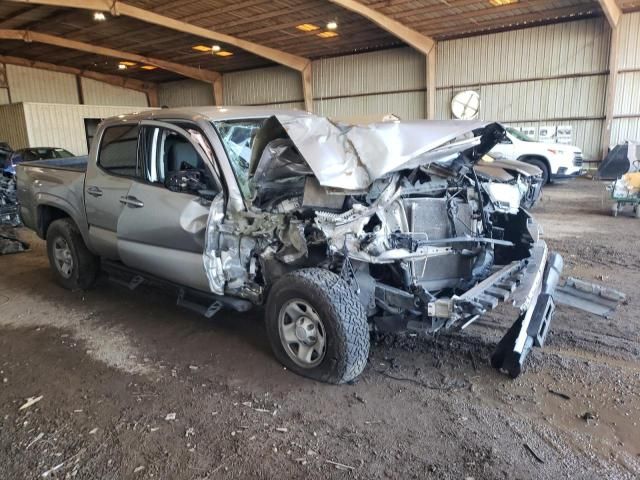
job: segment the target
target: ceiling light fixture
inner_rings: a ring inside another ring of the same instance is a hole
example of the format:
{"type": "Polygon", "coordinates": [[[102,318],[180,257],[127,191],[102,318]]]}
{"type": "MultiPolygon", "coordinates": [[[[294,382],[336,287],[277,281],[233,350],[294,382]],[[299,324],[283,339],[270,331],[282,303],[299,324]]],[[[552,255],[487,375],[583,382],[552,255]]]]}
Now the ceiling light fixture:
{"type": "Polygon", "coordinates": [[[158,67],[151,65],[145,65],[141,66],[141,69],[150,71],[153,70],[157,69],[158,67]]]}
{"type": "Polygon", "coordinates": [[[123,70],[127,69],[127,65],[123,64],[124,63],[120,63],[118,64],[118,68],[119,70],[123,70]]]}
{"type": "Polygon", "coordinates": [[[215,53],[216,52],[220,52],[221,50],[221,49],[220,45],[214,45],[211,47],[211,51],[215,53]]]}
{"type": "Polygon", "coordinates": [[[213,48],[208,46],[202,45],[195,45],[197,46],[193,46],[192,49],[201,52],[210,52],[212,49],[213,48]]]}
{"type": "Polygon", "coordinates": [[[104,13],[102,12],[94,12],[93,15],[93,20],[99,22],[105,21],[106,19],[106,17],[104,13]]]}
{"type": "Polygon", "coordinates": [[[323,38],[328,38],[337,37],[338,35],[338,33],[333,31],[323,31],[325,32],[318,33],[317,36],[323,38]]]}
{"type": "Polygon", "coordinates": [[[518,0],[489,0],[489,3],[493,6],[500,6],[512,4],[517,3],[520,1],[518,0]]]}
{"type": "Polygon", "coordinates": [[[336,30],[338,27],[338,25],[336,21],[331,21],[326,24],[327,31],[328,30],[336,30]]]}
{"type": "Polygon", "coordinates": [[[135,62],[127,61],[120,61],[119,63],[128,67],[132,67],[137,65],[136,64],[135,62]]]}
{"type": "Polygon", "coordinates": [[[228,51],[220,50],[222,51],[215,52],[215,55],[223,57],[228,57],[233,55],[233,53],[228,51]]]}
{"type": "Polygon", "coordinates": [[[317,26],[313,24],[308,23],[304,23],[304,24],[297,25],[295,28],[302,31],[307,32],[318,30],[320,27],[317,26]]]}

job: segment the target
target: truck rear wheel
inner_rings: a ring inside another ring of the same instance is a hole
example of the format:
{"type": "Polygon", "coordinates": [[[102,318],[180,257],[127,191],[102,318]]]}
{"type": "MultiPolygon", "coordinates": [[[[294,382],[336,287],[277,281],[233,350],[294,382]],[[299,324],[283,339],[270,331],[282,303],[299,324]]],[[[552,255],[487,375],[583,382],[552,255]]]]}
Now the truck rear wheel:
{"type": "Polygon", "coordinates": [[[318,268],[308,268],[289,273],[278,280],[271,289],[266,305],[266,328],[269,341],[277,359],[289,369],[300,375],[324,382],[338,384],[354,380],[366,366],[369,350],[369,331],[365,311],[356,294],[343,279],[330,271],[318,268]]]}
{"type": "Polygon", "coordinates": [[[68,290],[89,289],[95,283],[99,270],[99,259],[88,250],[80,233],[74,222],[68,218],[63,218],[52,222],[47,231],[47,251],[51,267],[58,283],[68,290]]]}

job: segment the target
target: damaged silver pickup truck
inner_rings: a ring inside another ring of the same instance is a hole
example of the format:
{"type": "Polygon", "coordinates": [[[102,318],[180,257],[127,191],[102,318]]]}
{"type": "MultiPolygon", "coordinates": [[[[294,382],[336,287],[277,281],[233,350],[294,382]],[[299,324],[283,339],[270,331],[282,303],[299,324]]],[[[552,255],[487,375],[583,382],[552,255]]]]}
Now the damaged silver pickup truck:
{"type": "Polygon", "coordinates": [[[562,268],[561,256],[549,252],[536,223],[521,205],[524,189],[517,166],[505,169],[513,181],[497,181],[477,164],[491,164],[486,154],[505,134],[498,124],[457,121],[421,121],[381,123],[362,126],[343,125],[308,113],[245,108],[215,107],[195,109],[168,109],[112,118],[102,123],[88,157],[20,164],[16,174],[23,222],[46,240],[51,265],[60,284],[71,289],[91,287],[100,270],[133,289],[144,281],[176,289],[179,304],[212,317],[222,306],[244,312],[252,306],[264,306],[268,338],[277,358],[292,371],[324,382],[341,383],[357,378],[367,363],[370,330],[431,332],[464,328],[506,300],[516,319],[496,348],[491,364],[517,377],[530,348],[543,345],[554,310],[553,294],[562,268]]]}

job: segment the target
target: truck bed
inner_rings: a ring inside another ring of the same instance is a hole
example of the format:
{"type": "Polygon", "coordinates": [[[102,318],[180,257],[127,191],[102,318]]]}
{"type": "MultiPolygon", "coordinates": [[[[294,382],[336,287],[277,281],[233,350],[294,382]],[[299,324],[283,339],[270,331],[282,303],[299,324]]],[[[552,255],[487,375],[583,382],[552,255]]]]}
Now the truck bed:
{"type": "Polygon", "coordinates": [[[86,223],[83,190],[88,157],[86,156],[59,159],[43,160],[19,163],[16,167],[17,191],[18,201],[20,205],[20,215],[25,226],[34,230],[44,237],[45,232],[39,232],[37,222],[39,206],[55,208],[64,212],[72,218],[81,229],[86,223]]]}
{"type": "Polygon", "coordinates": [[[22,165],[27,166],[35,166],[43,168],[47,168],[65,170],[69,170],[82,172],[86,172],[88,159],[88,156],[78,156],[76,157],[70,157],[58,159],[39,160],[28,162],[23,162],[22,165]]]}

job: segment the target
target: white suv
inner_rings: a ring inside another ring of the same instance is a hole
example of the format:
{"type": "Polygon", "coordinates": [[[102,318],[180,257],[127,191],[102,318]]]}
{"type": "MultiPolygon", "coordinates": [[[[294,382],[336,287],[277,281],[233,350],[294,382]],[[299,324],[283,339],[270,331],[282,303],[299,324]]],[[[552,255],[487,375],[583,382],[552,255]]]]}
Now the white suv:
{"type": "Polygon", "coordinates": [[[537,142],[514,128],[506,127],[506,138],[491,150],[490,155],[497,159],[517,160],[534,165],[542,170],[544,183],[573,178],[583,173],[583,156],[580,148],[569,145],[537,142]]]}

